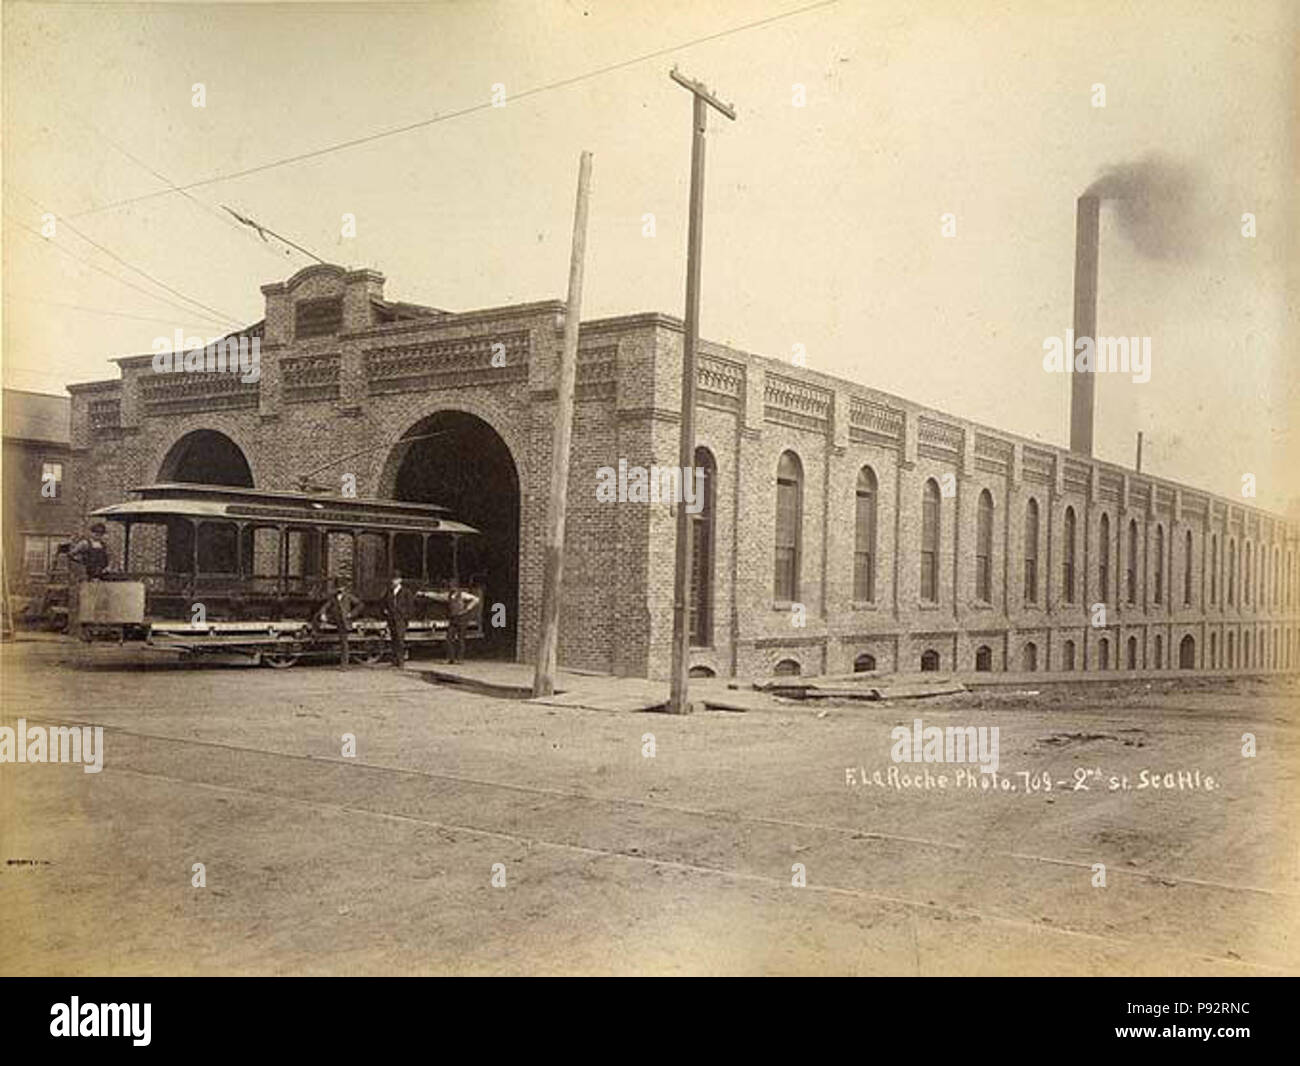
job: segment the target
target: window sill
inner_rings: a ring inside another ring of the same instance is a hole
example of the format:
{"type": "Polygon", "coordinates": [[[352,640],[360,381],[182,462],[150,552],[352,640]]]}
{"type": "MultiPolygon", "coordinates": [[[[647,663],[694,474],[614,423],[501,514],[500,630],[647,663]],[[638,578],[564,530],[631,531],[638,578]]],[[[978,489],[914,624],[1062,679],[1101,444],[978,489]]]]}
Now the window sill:
{"type": "Polygon", "coordinates": [[[851,609],[857,611],[875,611],[879,610],[879,606],[877,602],[873,601],[857,600],[851,601],[851,609]]]}
{"type": "Polygon", "coordinates": [[[942,605],[936,601],[918,601],[917,605],[917,609],[923,611],[935,611],[940,610],[942,605]]]}

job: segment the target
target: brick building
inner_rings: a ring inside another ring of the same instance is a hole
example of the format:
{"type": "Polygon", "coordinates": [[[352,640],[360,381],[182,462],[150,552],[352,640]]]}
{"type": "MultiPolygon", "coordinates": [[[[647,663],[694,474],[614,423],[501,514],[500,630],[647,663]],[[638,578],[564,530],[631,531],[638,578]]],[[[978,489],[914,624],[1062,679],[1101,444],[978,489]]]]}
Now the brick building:
{"type": "MultiPolygon", "coordinates": [[[[1297,526],[1253,507],[946,415],[857,384],[706,342],[699,362],[698,464],[708,470],[706,507],[693,521],[697,552],[692,670],[728,676],[894,670],[1289,669],[1300,662],[1300,590],[1296,569],[1297,526]]],[[[485,533],[473,566],[488,574],[488,599],[505,604],[510,625],[495,634],[498,654],[528,657],[537,637],[555,388],[564,306],[552,301],[456,313],[384,300],[382,274],[321,265],[264,288],[266,317],[246,332],[261,342],[261,378],[249,383],[228,372],[156,374],[151,354],[119,359],[119,379],[71,386],[73,455],[94,454],[96,476],[80,484],[79,511],[118,501],[130,486],[164,479],[295,488],[302,476],[336,489],[351,475],[359,495],[437,501],[485,533]]],[[[674,520],[666,503],[600,503],[595,494],[599,467],[677,465],[682,332],[679,320],[651,312],[583,323],[580,336],[560,663],[630,675],[665,676],[670,660],[674,520]]]]}
{"type": "Polygon", "coordinates": [[[56,548],[77,530],[81,510],[72,494],[70,422],[71,405],[68,397],[6,388],[3,393],[3,545],[7,593],[16,598],[15,613],[30,601],[38,603],[59,561],[56,548]]]}

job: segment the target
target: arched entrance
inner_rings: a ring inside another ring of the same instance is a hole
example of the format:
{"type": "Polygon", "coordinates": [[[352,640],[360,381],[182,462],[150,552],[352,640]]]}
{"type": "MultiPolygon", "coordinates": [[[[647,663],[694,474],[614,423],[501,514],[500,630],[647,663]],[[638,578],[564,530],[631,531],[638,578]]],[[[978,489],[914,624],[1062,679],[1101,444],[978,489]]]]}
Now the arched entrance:
{"type": "Polygon", "coordinates": [[[1195,640],[1190,634],[1184,636],[1180,642],[1179,649],[1179,669],[1191,669],[1195,668],[1195,640]]]}
{"type": "Polygon", "coordinates": [[[486,589],[483,615],[486,651],[493,656],[514,658],[516,653],[519,565],[520,493],[518,472],[510,450],[493,427],[473,414],[449,410],[430,415],[408,429],[403,438],[422,438],[395,447],[389,457],[384,488],[392,497],[403,501],[436,503],[448,508],[452,517],[479,529],[481,536],[466,539],[460,546],[459,569],[464,579],[482,581],[486,589]],[[493,627],[494,604],[504,604],[504,627],[493,627]]]}
{"type": "Polygon", "coordinates": [[[159,469],[159,480],[167,482],[186,482],[252,488],[254,484],[250,466],[240,447],[226,435],[215,430],[199,429],[185,434],[170,448],[159,469]]]}

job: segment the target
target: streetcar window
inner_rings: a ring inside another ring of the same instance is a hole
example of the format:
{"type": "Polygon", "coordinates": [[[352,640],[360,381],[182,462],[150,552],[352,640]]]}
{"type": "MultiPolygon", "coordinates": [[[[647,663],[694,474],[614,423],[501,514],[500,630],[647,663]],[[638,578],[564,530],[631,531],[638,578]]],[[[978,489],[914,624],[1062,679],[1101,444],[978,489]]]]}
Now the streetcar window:
{"type": "Polygon", "coordinates": [[[129,558],[124,561],[125,568],[134,573],[153,574],[163,573],[167,568],[168,525],[161,522],[134,522],[131,526],[129,552],[129,558]]]}
{"type": "Polygon", "coordinates": [[[250,530],[246,542],[245,571],[259,577],[275,577],[280,574],[281,538],[279,528],[259,527],[250,530]]]}
{"type": "Polygon", "coordinates": [[[388,582],[387,535],[378,533],[364,532],[357,536],[355,550],[355,563],[357,592],[364,600],[382,598],[388,582]]]}
{"type": "Polygon", "coordinates": [[[449,585],[453,574],[453,539],[446,535],[433,535],[428,538],[427,554],[428,564],[428,582],[435,587],[449,585]]]}
{"type": "Polygon", "coordinates": [[[291,577],[317,577],[320,572],[320,536],[318,531],[309,529],[293,529],[288,531],[288,568],[287,575],[291,577]]]}
{"type": "Polygon", "coordinates": [[[167,522],[166,571],[170,573],[191,573],[194,568],[194,528],[192,523],[182,518],[167,522]]]}
{"type": "Polygon", "coordinates": [[[423,569],[421,564],[422,538],[419,534],[409,533],[398,533],[394,539],[394,574],[408,579],[417,580],[422,579],[423,569]]]}
{"type": "Polygon", "coordinates": [[[237,528],[233,523],[223,522],[203,522],[199,524],[198,537],[198,569],[200,573],[216,574],[236,573],[238,560],[237,528]]]}
{"type": "Polygon", "coordinates": [[[342,532],[329,532],[326,537],[326,575],[348,585],[354,582],[356,575],[354,560],[354,541],[352,533],[342,532]]]}

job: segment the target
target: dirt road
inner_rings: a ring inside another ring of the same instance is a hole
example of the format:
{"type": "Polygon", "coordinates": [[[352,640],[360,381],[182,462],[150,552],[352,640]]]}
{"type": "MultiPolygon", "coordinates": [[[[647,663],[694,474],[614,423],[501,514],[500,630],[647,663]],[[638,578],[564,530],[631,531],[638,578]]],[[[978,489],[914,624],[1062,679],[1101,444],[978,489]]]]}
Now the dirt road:
{"type": "Polygon", "coordinates": [[[1300,972],[1300,871],[1297,861],[1300,737],[1295,684],[1239,681],[1045,691],[1037,696],[990,692],[938,700],[675,717],[536,706],[444,689],[390,669],[133,668],[109,654],[91,662],[51,642],[4,645],[1,725],[103,725],[104,770],[89,775],[76,765],[0,764],[0,972],[9,974],[754,973],[945,974],[1263,974],[1300,972]],[[920,718],[925,726],[999,728],[999,770],[893,762],[891,730],[920,718]],[[892,787],[888,773],[930,772],[930,787],[892,787]],[[1256,737],[1257,755],[1243,758],[1243,733],[1256,737]],[[207,887],[192,886],[194,863],[203,863],[207,887]],[[344,734],[355,736],[356,756],[343,755],[344,734]],[[1180,789],[1180,770],[1200,784],[1180,789]]]}

